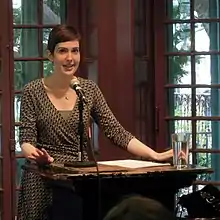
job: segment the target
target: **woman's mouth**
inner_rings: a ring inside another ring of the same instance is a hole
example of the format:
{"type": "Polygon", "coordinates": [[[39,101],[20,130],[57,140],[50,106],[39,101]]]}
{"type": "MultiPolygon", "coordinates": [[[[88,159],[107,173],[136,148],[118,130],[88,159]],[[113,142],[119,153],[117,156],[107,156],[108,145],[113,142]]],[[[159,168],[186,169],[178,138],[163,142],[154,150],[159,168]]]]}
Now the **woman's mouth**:
{"type": "Polygon", "coordinates": [[[65,70],[66,71],[71,71],[74,67],[76,65],[73,64],[71,65],[63,65],[63,66],[65,70]]]}

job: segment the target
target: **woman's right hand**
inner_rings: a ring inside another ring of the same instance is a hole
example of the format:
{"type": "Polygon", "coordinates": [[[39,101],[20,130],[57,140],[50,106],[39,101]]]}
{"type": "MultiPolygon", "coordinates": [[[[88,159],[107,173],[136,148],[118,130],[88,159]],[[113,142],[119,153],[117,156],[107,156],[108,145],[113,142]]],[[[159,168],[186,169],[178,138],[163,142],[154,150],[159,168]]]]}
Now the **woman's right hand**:
{"type": "Polygon", "coordinates": [[[28,143],[22,145],[22,151],[24,155],[27,159],[35,161],[40,164],[48,164],[53,162],[54,160],[48,153],[44,148],[40,149],[37,148],[30,144],[26,144],[28,143]]]}

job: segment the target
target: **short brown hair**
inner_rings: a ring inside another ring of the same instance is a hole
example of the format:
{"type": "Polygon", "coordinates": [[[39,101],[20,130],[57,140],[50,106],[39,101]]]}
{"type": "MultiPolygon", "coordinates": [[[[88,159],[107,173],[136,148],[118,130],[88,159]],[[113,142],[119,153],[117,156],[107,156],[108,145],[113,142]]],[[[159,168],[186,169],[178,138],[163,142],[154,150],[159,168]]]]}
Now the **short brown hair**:
{"type": "Polygon", "coordinates": [[[62,25],[58,25],[53,28],[50,33],[49,36],[47,48],[51,53],[54,53],[55,48],[57,44],[62,42],[71,41],[77,40],[80,41],[80,37],[81,39],[79,32],[73,27],[68,25],[60,24],[62,25]]]}
{"type": "Polygon", "coordinates": [[[159,202],[155,200],[136,195],[138,196],[132,196],[127,198],[123,200],[109,211],[105,217],[104,220],[173,220],[175,219],[173,214],[169,211],[159,202]]]}

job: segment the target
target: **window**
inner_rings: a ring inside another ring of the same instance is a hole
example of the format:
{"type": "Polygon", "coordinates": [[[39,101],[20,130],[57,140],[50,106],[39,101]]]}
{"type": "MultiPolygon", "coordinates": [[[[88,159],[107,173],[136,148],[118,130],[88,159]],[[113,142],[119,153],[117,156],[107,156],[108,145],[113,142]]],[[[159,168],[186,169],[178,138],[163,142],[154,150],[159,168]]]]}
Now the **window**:
{"type": "MultiPolygon", "coordinates": [[[[213,175],[200,176],[199,184],[205,184],[205,181],[220,181],[219,162],[218,158],[220,151],[220,141],[219,137],[220,127],[219,117],[220,113],[220,77],[220,32],[219,1],[211,0],[198,1],[182,0],[174,0],[172,1],[167,1],[166,10],[166,19],[164,24],[166,28],[166,38],[160,40],[167,39],[164,43],[164,48],[166,60],[163,64],[164,70],[166,66],[165,92],[167,96],[163,98],[167,101],[167,108],[164,114],[168,132],[168,137],[175,132],[188,132],[191,136],[191,163],[214,168],[215,172],[213,175]]],[[[167,143],[170,144],[169,137],[167,143]]],[[[163,60],[162,55],[159,59],[163,60]]]]}
{"type": "Polygon", "coordinates": [[[50,74],[52,70],[52,64],[46,59],[46,50],[48,35],[52,27],[57,24],[65,22],[66,18],[66,1],[64,0],[17,0],[13,0],[13,18],[14,44],[13,48],[14,52],[14,90],[15,88],[14,102],[15,135],[17,159],[17,185],[19,185],[21,170],[21,166],[24,160],[20,155],[19,136],[20,100],[21,96],[21,92],[25,84],[33,80],[50,74]]]}

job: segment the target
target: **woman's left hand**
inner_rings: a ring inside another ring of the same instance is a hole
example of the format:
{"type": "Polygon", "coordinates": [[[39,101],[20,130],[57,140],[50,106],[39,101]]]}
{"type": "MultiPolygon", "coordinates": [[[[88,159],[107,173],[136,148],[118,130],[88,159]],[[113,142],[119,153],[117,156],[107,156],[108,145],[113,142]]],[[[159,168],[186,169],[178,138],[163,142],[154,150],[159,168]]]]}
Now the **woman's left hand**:
{"type": "Polygon", "coordinates": [[[160,153],[157,154],[157,161],[162,162],[170,161],[173,156],[173,149],[170,149],[170,150],[160,153]]]}

